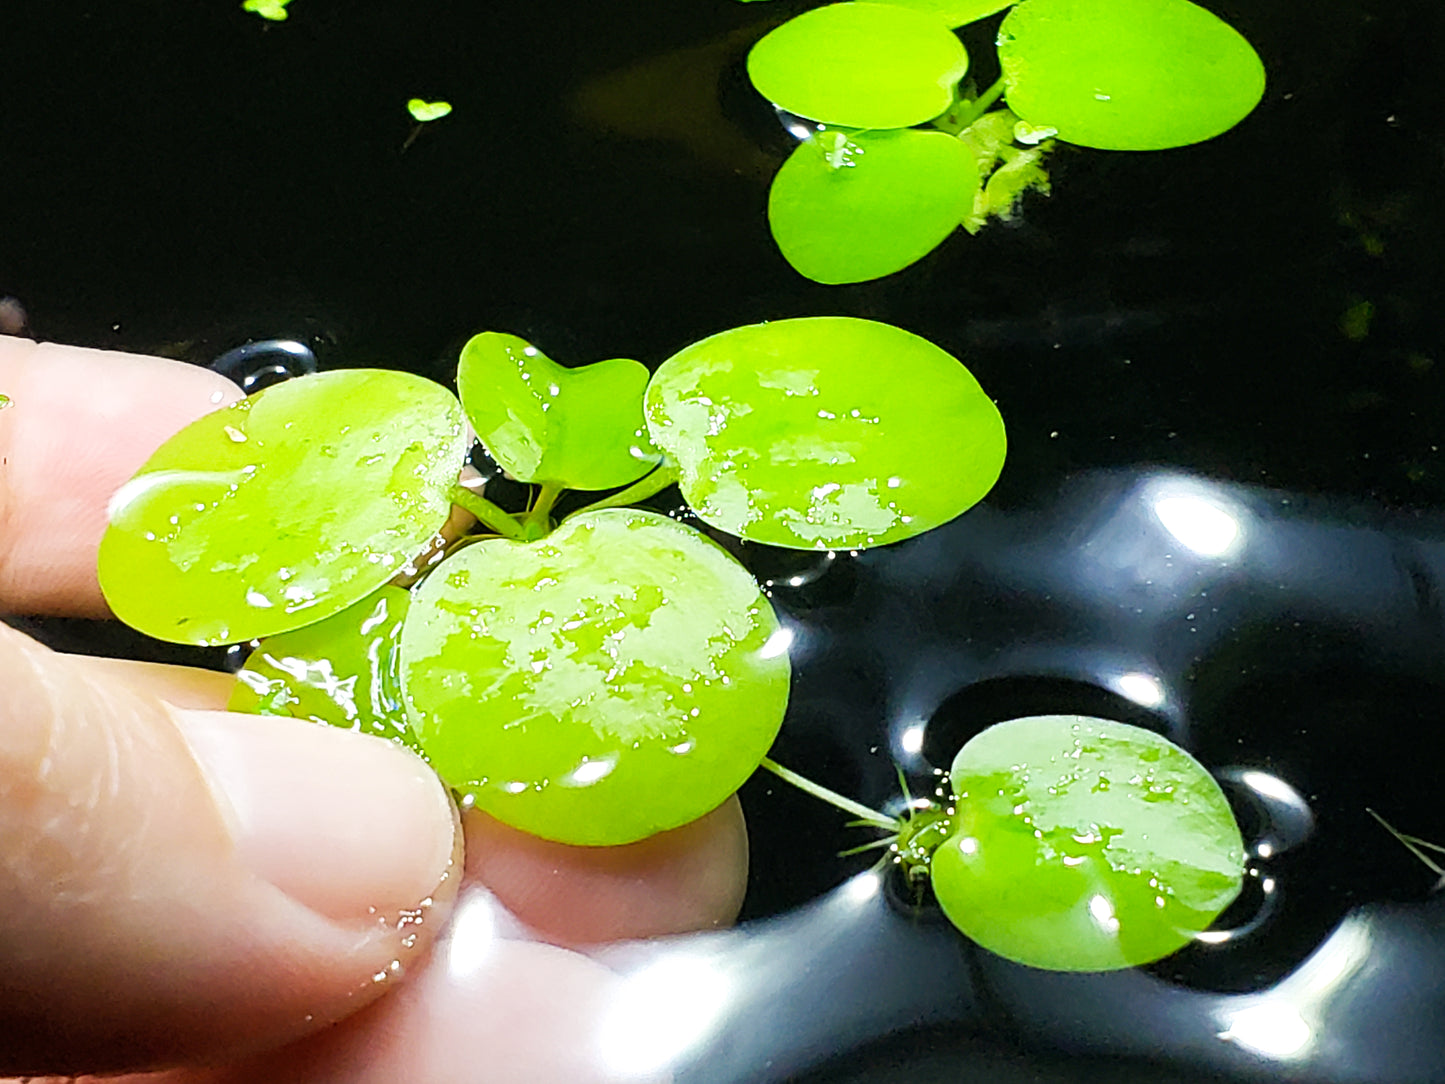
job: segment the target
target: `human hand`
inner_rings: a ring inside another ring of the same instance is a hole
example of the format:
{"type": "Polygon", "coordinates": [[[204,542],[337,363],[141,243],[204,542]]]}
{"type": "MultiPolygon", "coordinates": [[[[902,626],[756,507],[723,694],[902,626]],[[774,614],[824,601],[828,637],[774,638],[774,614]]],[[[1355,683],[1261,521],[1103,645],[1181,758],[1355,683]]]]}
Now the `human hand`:
{"type": "MultiPolygon", "coordinates": [[[[597,1027],[615,975],[565,946],[705,928],[730,922],[741,904],[747,841],[735,798],[695,824],[624,848],[574,848],[533,839],[473,811],[459,824],[444,789],[420,760],[380,739],[300,721],[226,713],[229,676],[179,667],[60,655],[0,625],[0,1043],[0,1072],[69,1074],[185,1067],[144,1080],[393,1080],[618,1079],[594,1057],[597,1027]],[[461,887],[466,904],[442,951],[432,951],[461,887]]],[[[196,416],[239,397],[239,390],[208,370],[158,359],[0,339],[0,390],[12,400],[0,414],[0,612],[104,616],[94,563],[109,497],[166,437],[196,416]]]]}

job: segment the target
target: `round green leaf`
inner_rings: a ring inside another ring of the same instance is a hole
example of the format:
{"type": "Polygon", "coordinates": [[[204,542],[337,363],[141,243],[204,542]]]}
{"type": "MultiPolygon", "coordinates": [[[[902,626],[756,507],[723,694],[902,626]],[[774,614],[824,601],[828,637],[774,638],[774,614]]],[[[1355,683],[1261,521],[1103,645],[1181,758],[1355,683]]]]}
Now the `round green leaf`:
{"type": "Polygon", "coordinates": [[[959,39],[936,17],[895,5],[848,1],[810,10],[774,29],[752,48],[747,63],[749,75],[758,91],[772,102],[793,113],[822,122],[860,128],[898,128],[921,123],[940,115],[950,106],[954,86],[968,69],[968,58],[959,39]]]}
{"type": "Polygon", "coordinates": [[[1001,11],[1012,4],[1016,0],[877,0],[881,2],[890,3],[938,18],[947,26],[953,28],[960,27],[1001,11]]]}
{"type": "Polygon", "coordinates": [[[1154,150],[1196,143],[1221,134],[1242,120],[1260,101],[1266,84],[1263,65],[1253,48],[1237,31],[1204,9],[1186,0],[1025,0],[1010,11],[999,28],[999,52],[1010,109],[1031,124],[1056,129],[1060,139],[1080,145],[1110,150],[1154,150]]]}
{"type": "Polygon", "coordinates": [[[983,947],[1016,962],[1050,970],[1101,971],[1140,965],[1174,953],[1207,928],[1241,890],[1245,854],[1240,832],[1225,797],[1210,774],[1186,752],[1151,731],[1106,720],[1076,716],[1040,716],[1011,721],[987,729],[966,744],[955,759],[950,776],[958,804],[952,834],[932,855],[931,881],[942,908],[956,927],[983,947]]]}
{"type": "Polygon", "coordinates": [[[444,563],[418,587],[402,635],[403,685],[415,732],[437,772],[469,802],[510,825],[549,839],[578,844],[625,844],[689,822],[718,806],[753,772],[771,744],[781,722],[789,689],[788,639],[750,574],[704,536],[659,514],[635,509],[606,509],[572,516],[540,542],[524,543],[498,538],[472,544],[444,563]]]}
{"type": "Polygon", "coordinates": [[[1004,426],[997,409],[960,361],[922,338],[887,324],[847,317],[814,317],[751,325],[718,334],[686,348],[660,366],[647,390],[647,415],[654,442],[676,461],[685,498],[706,522],[748,540],[801,549],[854,549],[906,539],[954,518],[982,498],[999,477],[1005,453],[1004,426]]]}
{"type": "Polygon", "coordinates": [[[104,595],[118,618],[155,638],[190,644],[221,644],[272,635],[321,620],[374,592],[424,547],[448,517],[451,492],[466,450],[460,406],[448,390],[408,373],[380,370],[338,370],[288,381],[199,419],[166,442],[112,499],[109,526],[100,544],[98,571],[104,595]]]}
{"type": "Polygon", "coordinates": [[[642,397],[650,374],[637,360],[613,359],[571,369],[555,363],[525,341],[513,335],[489,332],[474,336],[463,348],[458,373],[458,390],[469,421],[489,453],[510,475],[524,482],[552,483],[565,488],[596,490],[625,485],[645,475],[661,457],[649,440],[642,413],[642,397]]]}
{"type": "Polygon", "coordinates": [[[321,622],[263,639],[241,669],[227,707],[231,711],[304,718],[397,741],[415,748],[400,691],[400,629],[410,601],[409,591],[388,584],[375,593],[321,622]]]}
{"type": "Polygon", "coordinates": [[[802,142],[775,176],[770,193],[768,212],[772,232],[782,254],[795,269],[810,279],[829,284],[859,282],[891,274],[922,258],[952,233],[972,207],[980,181],[974,157],[959,139],[942,133],[906,129],[866,133],[822,132],[802,142]]]}

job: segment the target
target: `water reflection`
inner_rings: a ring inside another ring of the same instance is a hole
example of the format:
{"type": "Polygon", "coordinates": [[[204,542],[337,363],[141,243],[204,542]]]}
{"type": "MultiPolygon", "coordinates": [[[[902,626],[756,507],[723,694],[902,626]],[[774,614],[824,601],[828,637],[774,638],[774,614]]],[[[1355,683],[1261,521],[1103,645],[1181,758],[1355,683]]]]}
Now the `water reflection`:
{"type": "Polygon", "coordinates": [[[318,361],[313,351],[303,343],[285,339],[271,339],[250,342],[222,353],[211,364],[211,368],[237,383],[245,393],[250,394],[270,385],[292,377],[318,372],[318,361]]]}
{"type": "Polygon", "coordinates": [[[1296,971],[1269,991],[1236,999],[1234,1003],[1216,1010],[1221,1027],[1217,1037],[1277,1061],[1292,1061],[1304,1057],[1319,1040],[1316,1033],[1336,992],[1364,967],[1370,956],[1370,935],[1367,923],[1349,919],[1296,971]]]}
{"type": "Polygon", "coordinates": [[[994,1036],[1006,1033],[1043,1058],[1065,1052],[1230,1081],[1283,1073],[1394,1084],[1445,1079],[1445,1044],[1436,1025],[1445,1011],[1445,899],[1426,899],[1430,880],[1363,811],[1383,794],[1427,837],[1440,820],[1428,767],[1445,749],[1435,718],[1445,666],[1445,627],[1436,587],[1445,571],[1445,525],[1170,473],[1118,472],[1076,477],[1051,500],[1007,511],[985,507],[916,540],[841,561],[801,592],[773,595],[800,641],[825,636],[828,647],[797,668],[782,760],[802,772],[852,780],[849,795],[878,808],[898,799],[895,759],[916,778],[947,764],[966,738],[1000,719],[1070,710],[1159,728],[1197,753],[1220,778],[1243,825],[1251,865],[1244,897],[1197,945],[1148,969],[1093,975],[1042,973],[975,948],[923,902],[866,872],[838,882],[849,861],[832,856],[857,838],[806,833],[771,789],[747,792],[757,886],[791,885],[786,913],[722,933],[612,950],[604,958],[626,974],[649,974],[649,996],[700,1007],[669,1028],[678,1081],[776,1081],[886,1047],[890,1071],[905,1072],[911,1050],[963,1073],[988,1064],[994,1036]],[[835,583],[848,605],[829,605],[835,583]]]}
{"type": "Polygon", "coordinates": [[[1237,551],[1243,542],[1242,513],[1221,506],[1217,499],[1200,493],[1186,493],[1177,495],[1156,497],[1153,501],[1154,514],[1170,534],[1188,549],[1202,557],[1225,557],[1237,551]]]}

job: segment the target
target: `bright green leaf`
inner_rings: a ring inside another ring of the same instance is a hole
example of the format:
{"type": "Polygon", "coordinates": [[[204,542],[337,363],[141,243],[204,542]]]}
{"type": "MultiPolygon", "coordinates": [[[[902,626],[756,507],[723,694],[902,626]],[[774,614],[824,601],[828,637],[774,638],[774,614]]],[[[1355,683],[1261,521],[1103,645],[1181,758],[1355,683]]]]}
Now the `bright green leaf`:
{"type": "Polygon", "coordinates": [[[549,839],[588,845],[624,844],[688,823],[720,805],[753,772],[777,735],[789,693],[790,666],[776,617],[748,571],[700,533],[659,514],[637,509],[606,509],[575,514],[540,542],[487,539],[461,550],[418,586],[402,634],[403,685],[414,729],[434,769],[471,804],[515,827],[549,839]]]}
{"type": "Polygon", "coordinates": [[[953,28],[960,27],[1001,11],[1016,0],[875,0],[879,2],[890,3],[941,19],[946,26],[953,28]]]}
{"type": "Polygon", "coordinates": [[[304,718],[401,742],[417,749],[409,728],[400,690],[399,632],[411,598],[408,590],[388,585],[346,609],[315,624],[264,639],[243,666],[227,706],[228,710],[304,718]]]}
{"type": "Polygon", "coordinates": [[[1001,471],[1005,449],[1004,425],[996,407],[958,360],[922,338],[886,324],[841,316],[783,320],[733,329],[696,343],[663,363],[647,391],[647,419],[655,442],[675,460],[688,504],[708,523],[745,539],[798,549],[849,549],[889,543],[917,535],[959,515],[987,494],[1001,471]]]}
{"type": "Polygon", "coordinates": [[[641,406],[649,374],[644,365],[629,359],[613,359],[571,369],[558,365],[525,341],[513,335],[489,332],[472,337],[462,350],[457,382],[464,409],[479,439],[502,468],[520,481],[552,483],[567,488],[594,490],[626,485],[648,472],[661,458],[648,436],[641,406]]]}
{"type": "Polygon", "coordinates": [[[1031,124],[1056,128],[1060,139],[1080,145],[1111,150],[1154,150],[1195,143],[1219,135],[1241,121],[1261,100],[1265,84],[1264,68],[1256,52],[1238,32],[1206,10],[1186,0],[1024,0],[1007,14],[999,30],[999,52],[1010,109],[1031,124]]]}
{"type": "Polygon", "coordinates": [[[943,133],[907,129],[857,133],[830,130],[821,132],[800,144],[774,178],[768,204],[770,227],[783,255],[796,270],[815,281],[831,284],[858,282],[890,275],[923,257],[953,232],[972,205],[980,182],[973,157],[959,140],[943,133]]]}
{"type": "Polygon", "coordinates": [[[1188,753],[1151,731],[1107,720],[1075,716],[1038,716],[997,724],[971,739],[956,756],[950,775],[958,807],[949,838],[933,853],[930,878],[941,907],[955,926],[983,947],[1016,962],[1050,970],[1099,971],[1135,966],[1172,954],[1210,926],[1241,890],[1245,853],[1238,826],[1218,783],[1188,753]]]}
{"type": "Polygon", "coordinates": [[[450,103],[445,101],[430,102],[419,98],[413,98],[408,101],[407,106],[408,111],[415,120],[421,123],[425,123],[439,119],[448,115],[453,111],[450,103]]]}
{"type": "Polygon", "coordinates": [[[953,88],[968,69],[968,58],[959,39],[935,17],[894,5],[858,1],[812,9],[774,29],[753,47],[747,61],[749,75],[760,94],[792,113],[826,123],[861,128],[897,128],[922,123],[944,112],[953,101],[953,88]]]}
{"type": "Polygon", "coordinates": [[[393,576],[432,539],[451,511],[450,495],[466,450],[460,406],[448,390],[417,375],[383,370],[339,370],[289,380],[199,419],[168,440],[112,498],[109,525],[99,545],[98,574],[106,599],[119,619],[158,639],[191,644],[222,644],[273,635],[321,620],[368,596],[393,576]]]}
{"type": "Polygon", "coordinates": [[[242,6],[245,11],[255,13],[266,19],[273,21],[283,21],[287,19],[289,14],[286,9],[291,0],[245,0],[242,6]]]}

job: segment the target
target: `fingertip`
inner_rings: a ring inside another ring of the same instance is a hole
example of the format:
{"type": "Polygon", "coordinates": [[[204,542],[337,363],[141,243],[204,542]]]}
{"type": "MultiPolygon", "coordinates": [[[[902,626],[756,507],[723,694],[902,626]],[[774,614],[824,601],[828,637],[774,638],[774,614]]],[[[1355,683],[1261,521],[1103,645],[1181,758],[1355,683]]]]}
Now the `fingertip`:
{"type": "Polygon", "coordinates": [[[112,493],[137,470],[164,440],[198,417],[243,396],[237,385],[209,369],[166,359],[0,336],[0,390],[9,400],[0,414],[0,608],[16,612],[100,616],[107,612],[95,575],[96,552],[106,525],[106,505],[112,493]]]}
{"type": "Polygon", "coordinates": [[[543,840],[507,826],[475,808],[464,814],[467,876],[483,882],[513,914],[550,942],[570,947],[615,940],[650,937],[724,927],[736,920],[746,887],[748,856],[746,829],[740,804],[735,796],[692,824],[631,844],[614,847],[581,847],[543,840]]]}
{"type": "Polygon", "coordinates": [[[212,1060],[276,1046],[348,1016],[387,990],[444,925],[460,880],[460,831],[450,799],[421,761],[382,740],[303,721],[177,710],[123,683],[112,683],[0,625],[0,828],[0,957],[6,959],[5,998],[0,998],[0,1071],[110,1071],[212,1060]]]}

